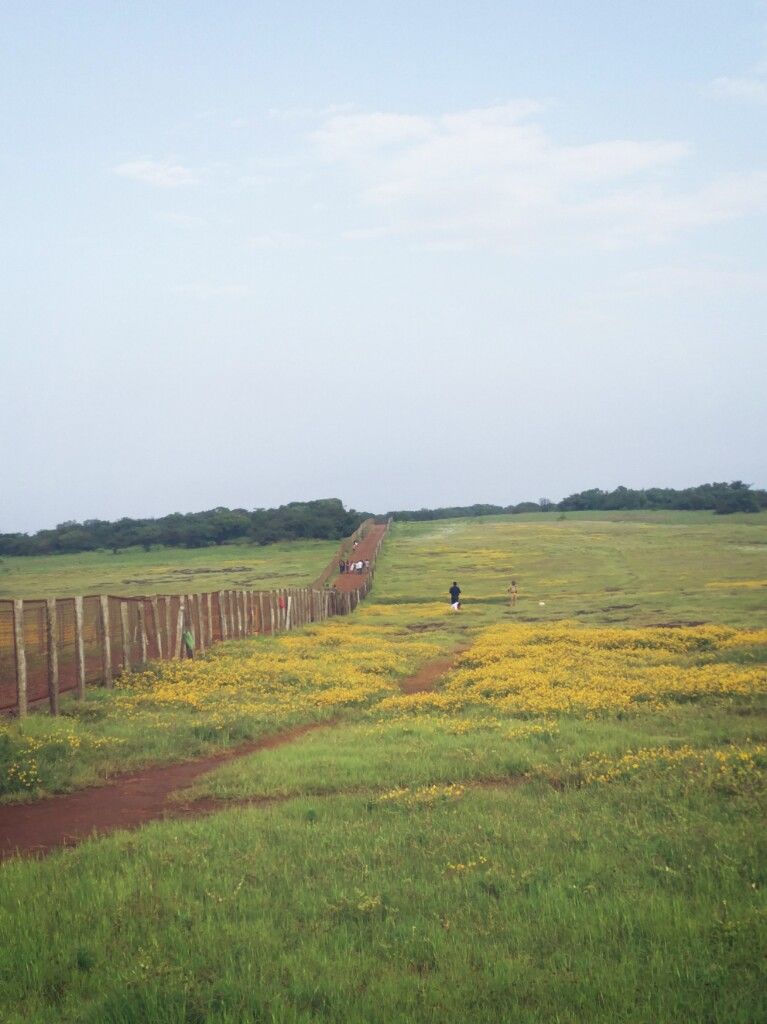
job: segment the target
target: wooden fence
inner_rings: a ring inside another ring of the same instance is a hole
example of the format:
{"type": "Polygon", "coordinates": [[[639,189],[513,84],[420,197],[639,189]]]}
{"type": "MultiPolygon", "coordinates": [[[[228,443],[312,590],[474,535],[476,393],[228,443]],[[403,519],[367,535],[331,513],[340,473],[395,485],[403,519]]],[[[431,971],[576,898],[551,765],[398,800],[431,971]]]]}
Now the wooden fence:
{"type": "Polygon", "coordinates": [[[370,571],[359,578],[359,585],[353,590],[336,590],[326,577],[321,586],[263,591],[241,590],[144,597],[93,595],[41,600],[0,600],[0,710],[25,716],[30,706],[46,700],[51,714],[58,714],[61,693],[72,692],[82,699],[87,685],[113,686],[115,678],[150,661],[191,657],[183,637],[189,636],[194,653],[202,654],[215,643],[259,634],[272,635],[353,611],[370,590],[382,533],[372,553],[370,571]]]}

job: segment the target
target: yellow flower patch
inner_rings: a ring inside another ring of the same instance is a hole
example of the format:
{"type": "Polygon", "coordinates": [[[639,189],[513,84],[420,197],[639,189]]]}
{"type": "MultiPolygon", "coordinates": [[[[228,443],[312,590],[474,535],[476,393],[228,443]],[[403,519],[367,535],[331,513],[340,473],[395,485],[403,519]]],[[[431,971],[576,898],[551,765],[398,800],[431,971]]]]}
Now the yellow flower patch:
{"type": "Polygon", "coordinates": [[[745,696],[767,692],[767,669],[761,664],[751,665],[713,659],[720,651],[763,644],[765,631],[749,631],[713,626],[685,629],[584,629],[565,622],[542,626],[497,625],[483,632],[471,649],[458,658],[458,664],[436,692],[386,697],[377,705],[381,710],[458,712],[471,708],[509,715],[537,715],[570,714],[590,716],[610,713],[660,709],[672,702],[692,700],[708,696],[745,696]]]}

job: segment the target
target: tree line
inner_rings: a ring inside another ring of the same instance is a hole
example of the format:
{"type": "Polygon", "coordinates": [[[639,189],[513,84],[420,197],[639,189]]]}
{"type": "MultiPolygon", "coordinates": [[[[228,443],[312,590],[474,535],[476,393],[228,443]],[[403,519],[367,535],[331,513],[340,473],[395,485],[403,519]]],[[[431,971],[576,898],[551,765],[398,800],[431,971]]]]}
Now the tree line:
{"type": "Polygon", "coordinates": [[[580,511],[656,510],[709,510],[719,514],[729,514],[737,512],[757,512],[767,507],[767,490],[752,490],[750,485],[739,481],[704,484],[684,489],[662,488],[633,489],[621,486],[609,491],[593,488],[569,495],[557,503],[543,497],[537,502],[528,501],[505,506],[489,504],[413,510],[398,510],[388,513],[394,520],[415,521],[508,514],[580,511]]]}
{"type": "Polygon", "coordinates": [[[31,535],[23,533],[0,534],[0,555],[22,555],[72,553],[104,549],[116,552],[125,548],[141,546],[148,550],[155,546],[198,548],[238,541],[264,545],[280,541],[303,539],[340,539],[352,533],[369,514],[345,509],[340,499],[331,498],[304,502],[293,502],[274,509],[231,509],[223,507],[196,513],[175,513],[159,518],[134,519],[123,518],[113,522],[91,518],[83,522],[69,521],[31,535]]]}
{"type": "MultiPolygon", "coordinates": [[[[274,509],[231,509],[223,507],[197,513],[174,513],[160,518],[70,521],[33,534],[19,533],[0,534],[0,556],[71,553],[105,549],[115,551],[142,545],[147,551],[156,546],[198,548],[238,541],[264,545],[280,541],[303,539],[340,539],[352,533],[369,514],[345,509],[340,499],[331,498],[305,502],[292,502],[274,509]]],[[[592,488],[570,495],[557,503],[545,498],[508,505],[481,504],[417,510],[399,510],[388,513],[395,520],[412,521],[510,514],[603,510],[710,510],[716,513],[757,512],[767,507],[767,490],[753,490],[749,484],[735,481],[730,483],[710,483],[680,490],[669,488],[632,489],[621,486],[609,491],[592,488]]]]}

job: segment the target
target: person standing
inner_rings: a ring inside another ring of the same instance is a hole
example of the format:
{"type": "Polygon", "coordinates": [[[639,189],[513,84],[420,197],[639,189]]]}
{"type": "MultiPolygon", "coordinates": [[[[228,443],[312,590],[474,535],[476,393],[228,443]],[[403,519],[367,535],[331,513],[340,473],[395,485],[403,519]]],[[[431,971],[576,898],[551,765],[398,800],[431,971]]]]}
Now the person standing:
{"type": "Polygon", "coordinates": [[[456,581],[453,581],[452,585],[449,589],[450,599],[452,609],[457,612],[460,608],[460,598],[461,590],[458,586],[456,581]]]}
{"type": "Polygon", "coordinates": [[[194,635],[189,625],[186,625],[182,633],[182,646],[181,657],[184,658],[184,657],[194,659],[194,635]]]}
{"type": "Polygon", "coordinates": [[[518,589],[517,585],[516,580],[512,579],[510,585],[507,589],[507,592],[509,596],[509,603],[512,607],[516,604],[518,595],[518,589]]]}

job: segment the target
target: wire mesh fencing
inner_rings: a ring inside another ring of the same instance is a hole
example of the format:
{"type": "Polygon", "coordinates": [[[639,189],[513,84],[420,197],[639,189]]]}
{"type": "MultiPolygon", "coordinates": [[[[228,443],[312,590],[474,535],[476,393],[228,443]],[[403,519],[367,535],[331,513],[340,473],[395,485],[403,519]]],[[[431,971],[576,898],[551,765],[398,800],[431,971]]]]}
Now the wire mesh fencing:
{"type": "Polygon", "coordinates": [[[30,707],[47,702],[50,714],[58,714],[60,695],[70,693],[82,698],[88,686],[101,685],[111,688],[120,676],[153,661],[186,658],[205,653],[214,643],[256,635],[273,635],[332,617],[351,613],[371,589],[375,561],[386,527],[377,529],[369,570],[351,591],[330,585],[331,573],[323,573],[320,586],[263,591],[237,590],[142,597],[97,595],[31,600],[0,600],[0,711],[25,715],[30,707]]]}

